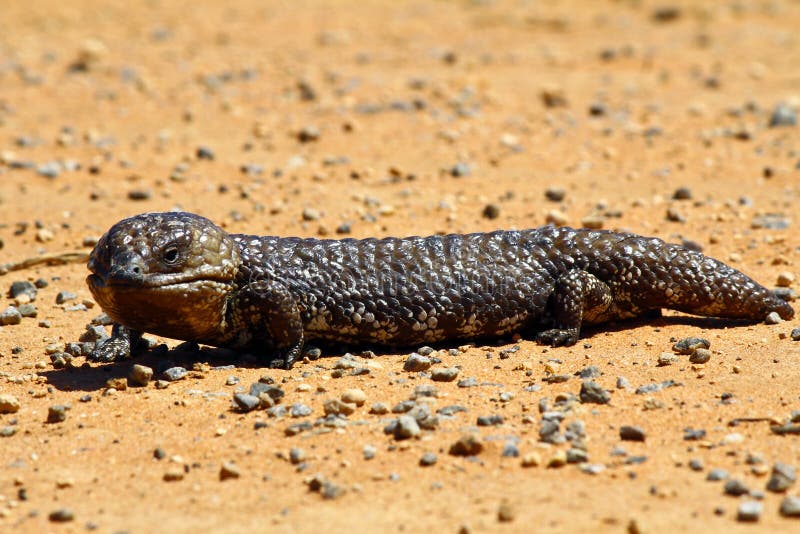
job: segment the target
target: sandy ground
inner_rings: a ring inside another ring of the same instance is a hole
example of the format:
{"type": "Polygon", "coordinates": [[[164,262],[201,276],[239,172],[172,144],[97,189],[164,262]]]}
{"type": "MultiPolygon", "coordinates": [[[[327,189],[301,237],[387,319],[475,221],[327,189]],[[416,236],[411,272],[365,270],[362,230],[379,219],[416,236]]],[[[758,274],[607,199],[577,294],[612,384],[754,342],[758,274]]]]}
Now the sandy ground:
{"type": "MultiPolygon", "coordinates": [[[[769,127],[774,108],[783,102],[787,121],[800,103],[799,2],[501,1],[425,2],[76,2],[5,2],[0,18],[0,264],[54,252],[83,251],[115,221],[138,212],[179,208],[200,213],[237,232],[336,237],[343,223],[353,237],[477,231],[538,226],[553,219],[569,225],[596,224],[696,244],[772,287],[781,273],[797,274],[800,246],[795,230],[800,154],[797,125],[769,127]],[[765,228],[760,222],[768,214],[788,228],[765,228]],[[547,188],[563,188],[563,201],[547,200],[547,188]],[[692,199],[673,200],[680,187],[688,188],[692,199]]],[[[743,326],[676,315],[591,330],[575,347],[547,349],[528,341],[439,352],[436,368],[456,366],[479,385],[463,388],[402,370],[408,349],[358,361],[370,373],[334,378],[341,351],[286,371],[265,369],[251,359],[217,353],[145,355],[135,361],[160,371],[175,364],[196,370],[162,390],[150,385],[108,391],[108,379],[128,377],[133,361],[101,366],[76,358],[68,369],[54,369],[47,351],[76,340],[100,310],[90,300],[84,263],[29,268],[2,276],[2,310],[15,302],[4,294],[13,281],[45,279],[34,303],[39,316],[0,328],[0,394],[17,398],[19,411],[0,415],[0,530],[7,532],[241,532],[345,531],[532,532],[798,531],[800,522],[778,514],[784,495],[765,490],[774,462],[800,465],[800,437],[770,431],[800,407],[800,344],[789,339],[796,322],[743,326]],[[579,396],[582,379],[573,375],[591,364],[602,374],[594,380],[612,393],[609,405],[567,402],[560,430],[583,421],[588,464],[546,467],[572,446],[539,441],[540,405],[579,396]],[[374,402],[392,406],[433,384],[432,411],[453,404],[467,408],[413,439],[398,441],[382,430],[395,415],[370,414],[374,402]],[[313,413],[299,419],[233,411],[232,396],[266,375],[286,392],[282,405],[305,404],[313,413]],[[323,403],[354,387],[367,399],[338,429],[321,425],[289,438],[286,427],[323,417],[323,403]],[[710,340],[712,359],[698,366],[681,355],[673,365],[658,366],[658,357],[687,335],[710,340]],[[725,496],[722,483],[705,480],[711,469],[723,469],[750,489],[750,497],[725,496]],[[483,451],[467,458],[447,454],[451,444],[469,432],[482,438],[483,451]],[[757,525],[736,521],[743,500],[764,504],[757,525]],[[644,442],[620,441],[621,425],[639,425],[647,435],[644,442]],[[648,394],[635,394],[636,387],[671,380],[681,385],[648,394]],[[64,422],[46,423],[52,405],[69,405],[64,422]],[[478,416],[502,415],[499,426],[477,426],[478,416]],[[321,493],[308,490],[315,475],[329,483],[321,493]],[[239,476],[220,480],[226,463],[233,463],[239,476]],[[686,441],[686,429],[706,431],[698,440],[686,441]],[[438,457],[433,466],[419,466],[428,451],[438,457]],[[72,292],[76,298],[56,305],[60,291],[72,292]],[[302,449],[302,462],[291,463],[292,448],[302,449]],[[552,374],[568,376],[564,383],[547,383],[552,374]],[[733,426],[730,421],[745,417],[762,419],[733,426]],[[501,349],[519,348],[502,359],[501,349]]]]}

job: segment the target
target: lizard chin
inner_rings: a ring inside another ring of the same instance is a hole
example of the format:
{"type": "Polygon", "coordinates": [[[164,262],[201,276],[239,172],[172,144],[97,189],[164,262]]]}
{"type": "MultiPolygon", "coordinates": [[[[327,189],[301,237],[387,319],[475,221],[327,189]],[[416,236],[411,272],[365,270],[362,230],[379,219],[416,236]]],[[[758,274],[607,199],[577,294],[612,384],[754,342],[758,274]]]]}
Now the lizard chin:
{"type": "Polygon", "coordinates": [[[220,334],[220,330],[225,321],[230,284],[211,279],[199,279],[151,285],[117,283],[107,280],[96,274],[87,276],[86,282],[94,298],[105,312],[116,322],[133,329],[175,339],[186,339],[212,343],[220,334]]]}

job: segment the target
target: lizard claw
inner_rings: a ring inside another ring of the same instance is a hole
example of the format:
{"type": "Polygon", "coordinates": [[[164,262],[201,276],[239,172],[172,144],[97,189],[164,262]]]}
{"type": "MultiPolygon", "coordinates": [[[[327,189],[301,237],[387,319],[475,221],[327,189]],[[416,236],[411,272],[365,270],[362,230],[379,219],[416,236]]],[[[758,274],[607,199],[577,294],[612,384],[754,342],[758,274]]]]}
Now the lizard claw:
{"type": "Polygon", "coordinates": [[[553,347],[574,345],[578,339],[578,329],[573,328],[563,329],[554,328],[540,332],[536,337],[536,341],[541,344],[546,344],[553,347]]]}

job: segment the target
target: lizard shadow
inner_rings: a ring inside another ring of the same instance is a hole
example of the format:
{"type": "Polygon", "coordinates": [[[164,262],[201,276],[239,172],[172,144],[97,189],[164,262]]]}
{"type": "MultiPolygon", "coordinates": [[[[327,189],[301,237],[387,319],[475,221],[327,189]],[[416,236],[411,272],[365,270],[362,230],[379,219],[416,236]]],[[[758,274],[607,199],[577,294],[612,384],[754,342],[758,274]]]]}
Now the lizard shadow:
{"type": "MultiPolygon", "coordinates": [[[[170,349],[163,344],[128,359],[101,365],[84,364],[80,366],[41,371],[38,375],[46,377],[48,384],[61,391],[78,391],[91,392],[105,389],[110,378],[123,378],[129,376],[132,366],[137,363],[154,369],[153,379],[163,378],[163,372],[172,367],[182,367],[191,370],[194,363],[207,363],[214,371],[238,368],[262,369],[272,371],[278,369],[270,366],[270,358],[223,348],[204,346],[200,347],[192,343],[182,343],[170,349]]],[[[577,344],[590,343],[594,337],[602,333],[622,332],[644,326],[663,327],[674,325],[686,325],[705,330],[712,330],[755,324],[750,321],[703,317],[687,315],[674,315],[664,316],[655,314],[614,322],[584,326],[577,344]]],[[[307,362],[299,361],[295,363],[295,369],[304,365],[324,365],[349,352],[368,357],[400,354],[419,349],[420,345],[404,347],[388,347],[364,345],[348,345],[340,343],[315,342],[309,344],[323,351],[321,357],[307,362]]],[[[516,343],[511,339],[507,337],[440,342],[429,344],[433,349],[450,349],[468,343],[498,348],[516,343]]],[[[522,341],[531,341],[535,339],[537,328],[522,333],[522,341]]],[[[544,350],[550,346],[540,345],[544,350]]]]}

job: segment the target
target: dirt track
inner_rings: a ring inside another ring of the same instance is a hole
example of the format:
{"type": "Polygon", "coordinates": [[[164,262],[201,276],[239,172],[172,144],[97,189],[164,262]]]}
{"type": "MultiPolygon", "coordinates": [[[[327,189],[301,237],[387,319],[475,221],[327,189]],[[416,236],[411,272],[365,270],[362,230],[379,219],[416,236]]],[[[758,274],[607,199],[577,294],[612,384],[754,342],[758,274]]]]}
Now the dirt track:
{"type": "MultiPolygon", "coordinates": [[[[61,251],[83,250],[115,221],[134,213],[177,208],[200,213],[237,232],[328,237],[402,235],[533,227],[554,219],[575,226],[589,223],[696,244],[771,287],[781,273],[798,274],[797,202],[800,159],[800,125],[769,125],[778,106],[788,123],[800,104],[800,5],[796,2],[262,2],[237,2],[141,2],[128,7],[89,1],[9,3],[0,14],[0,264],[61,251]],[[548,201],[547,188],[563,188],[564,200],[548,201]],[[681,186],[690,189],[690,200],[672,199],[681,186]],[[787,228],[763,228],[765,214],[771,223],[789,223],[787,228]]],[[[547,349],[528,341],[439,352],[440,367],[460,366],[459,379],[474,377],[478,386],[463,388],[402,371],[409,350],[358,361],[370,374],[332,378],[341,352],[282,371],[261,368],[257,361],[210,353],[197,357],[177,351],[135,360],[159,371],[176,364],[196,370],[163,390],[151,385],[108,393],[107,380],[128,377],[132,362],[54,369],[46,348],[76,340],[99,309],[91,304],[84,264],[34,267],[0,277],[3,293],[15,280],[47,280],[34,302],[39,316],[0,329],[0,395],[14,395],[20,411],[0,416],[0,478],[0,530],[11,532],[106,532],[259,531],[538,531],[793,531],[800,523],[777,513],[784,495],[764,490],[774,462],[800,466],[800,436],[778,436],[769,429],[800,408],[800,343],[791,340],[792,322],[741,326],[666,313],[664,318],[590,330],[575,347],[547,349]],[[588,462],[603,469],[593,476],[577,465],[547,468],[547,463],[571,446],[540,443],[540,401],[579,394],[582,379],[573,375],[592,364],[603,374],[593,379],[612,393],[609,405],[570,403],[559,431],[578,420],[585,424],[588,462]],[[393,416],[368,413],[376,401],[393,407],[421,385],[437,387],[431,411],[454,404],[467,408],[416,439],[397,441],[382,430],[393,416]],[[302,419],[232,411],[231,396],[266,375],[285,391],[284,405],[305,404],[314,412],[302,419]],[[288,438],[287,426],[323,417],[323,403],[350,388],[362,389],[367,399],[340,429],[321,426],[288,438]],[[681,355],[674,365],[658,366],[658,357],[687,335],[710,339],[712,360],[697,366],[681,355]],[[726,496],[721,482],[705,481],[711,469],[722,468],[756,493],[750,497],[726,496]],[[448,455],[450,445],[466,432],[480,435],[486,448],[472,459],[448,455]],[[738,503],[761,496],[763,508],[757,527],[736,521],[738,503]],[[620,441],[620,425],[640,426],[646,442],[620,441]],[[635,394],[636,387],[671,380],[681,385],[648,394],[635,394]],[[69,404],[65,422],[46,423],[49,406],[69,404]],[[308,479],[323,476],[334,499],[309,491],[308,479]],[[476,427],[478,416],[502,415],[500,426],[476,427]],[[240,476],[220,481],[221,468],[233,462],[240,476]],[[68,508],[73,520],[57,523],[49,514],[68,508]],[[437,454],[435,466],[418,465],[425,452],[437,454]],[[292,465],[291,448],[302,448],[306,460],[292,465]],[[74,292],[76,299],[55,305],[59,291],[74,292]],[[698,440],[686,441],[686,429],[706,431],[698,440]],[[746,416],[766,419],[732,426],[729,422],[746,416]],[[564,383],[544,382],[552,374],[570,376],[564,383]],[[501,350],[515,346],[520,350],[501,359],[501,350]],[[503,457],[512,444],[520,456],[503,457]]],[[[15,302],[3,295],[0,311],[15,302]]]]}

